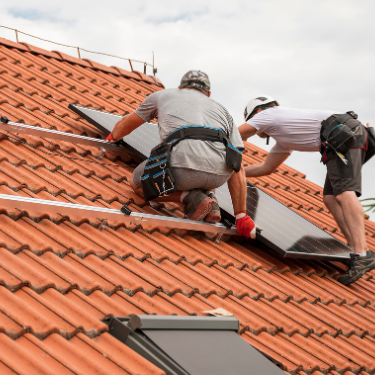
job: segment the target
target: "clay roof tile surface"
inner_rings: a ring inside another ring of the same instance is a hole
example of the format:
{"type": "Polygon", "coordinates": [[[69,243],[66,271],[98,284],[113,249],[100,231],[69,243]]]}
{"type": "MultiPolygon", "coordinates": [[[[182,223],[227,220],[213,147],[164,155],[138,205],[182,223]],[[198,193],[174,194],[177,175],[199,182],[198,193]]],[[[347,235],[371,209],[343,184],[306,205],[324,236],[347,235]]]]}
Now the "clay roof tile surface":
{"type": "MultiPolygon", "coordinates": [[[[346,270],[341,262],[286,259],[262,246],[227,238],[218,244],[200,234],[157,227],[138,226],[112,221],[0,207],[0,374],[74,374],[78,373],[125,374],[164,374],[159,369],[109,334],[103,319],[112,316],[127,316],[131,314],[202,315],[204,311],[221,307],[233,313],[240,321],[240,335],[247,342],[274,360],[286,373],[297,375],[374,374],[375,367],[375,270],[348,286],[340,285],[335,279],[346,270]]],[[[103,136],[97,129],[68,108],[70,102],[123,115],[132,111],[151,93],[163,88],[160,81],[151,76],[72,57],[57,51],[49,52],[33,46],[0,39],[0,113],[17,122],[93,137],[103,136]]],[[[118,209],[126,202],[133,211],[183,217],[179,204],[166,204],[152,208],[130,188],[128,181],[136,164],[129,156],[108,151],[101,160],[101,151],[96,148],[32,136],[0,133],[0,193],[4,194],[118,209]]],[[[250,180],[257,186],[324,230],[342,240],[343,235],[322,202],[322,188],[307,180],[303,174],[283,164],[273,175],[250,180]]],[[[263,162],[267,152],[247,142],[244,164],[263,162]]],[[[370,249],[375,250],[375,223],[366,220],[366,233],[370,249]]]]}

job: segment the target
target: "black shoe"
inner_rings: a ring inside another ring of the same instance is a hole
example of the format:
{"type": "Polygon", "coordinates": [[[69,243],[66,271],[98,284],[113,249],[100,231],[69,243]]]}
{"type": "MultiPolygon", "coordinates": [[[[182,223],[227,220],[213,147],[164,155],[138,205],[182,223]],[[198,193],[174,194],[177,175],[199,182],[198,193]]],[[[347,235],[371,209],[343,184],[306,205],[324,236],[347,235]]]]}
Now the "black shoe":
{"type": "Polygon", "coordinates": [[[210,211],[207,215],[204,220],[207,222],[217,224],[215,223],[219,223],[221,220],[221,216],[220,209],[216,195],[211,191],[206,191],[206,193],[204,193],[214,201],[214,204],[210,211]]]}
{"type": "Polygon", "coordinates": [[[338,277],[337,281],[345,285],[349,284],[355,281],[365,274],[366,272],[371,270],[375,268],[375,254],[370,250],[368,250],[365,257],[362,257],[356,254],[350,254],[351,259],[350,260],[347,271],[345,274],[338,277]]]}
{"type": "Polygon", "coordinates": [[[214,205],[214,201],[209,197],[207,195],[196,189],[192,189],[189,193],[183,200],[183,203],[185,203],[185,213],[188,219],[195,220],[199,221],[204,219],[210,211],[213,205],[214,205]]]}

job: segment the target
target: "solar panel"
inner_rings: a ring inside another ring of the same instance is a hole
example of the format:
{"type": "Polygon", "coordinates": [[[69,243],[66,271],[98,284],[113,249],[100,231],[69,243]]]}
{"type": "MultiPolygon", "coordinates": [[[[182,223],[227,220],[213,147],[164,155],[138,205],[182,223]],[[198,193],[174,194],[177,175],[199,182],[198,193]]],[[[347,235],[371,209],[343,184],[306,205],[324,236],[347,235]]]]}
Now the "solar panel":
{"type": "MultiPolygon", "coordinates": [[[[151,149],[160,143],[160,139],[157,125],[152,123],[147,123],[132,132],[129,136],[124,137],[124,141],[128,149],[139,158],[143,160],[149,157],[151,149]]],[[[118,115],[80,106],[69,104],[69,108],[74,111],[89,122],[95,126],[105,134],[108,135],[113,129],[115,125],[122,117],[118,115]]]]}
{"type": "MultiPolygon", "coordinates": [[[[260,189],[248,182],[247,191],[247,211],[249,215],[263,231],[257,236],[257,240],[285,257],[331,260],[338,260],[349,259],[349,253],[354,251],[349,247],[275,199],[260,189]]],[[[123,139],[127,148],[143,161],[149,156],[151,149],[159,143],[158,127],[154,124],[145,123],[123,139]]],[[[70,108],[91,123],[107,134],[111,131],[116,123],[121,117],[117,115],[70,104],[70,108]]],[[[216,192],[223,217],[234,223],[234,213],[231,199],[227,184],[223,184],[216,192]]]]}

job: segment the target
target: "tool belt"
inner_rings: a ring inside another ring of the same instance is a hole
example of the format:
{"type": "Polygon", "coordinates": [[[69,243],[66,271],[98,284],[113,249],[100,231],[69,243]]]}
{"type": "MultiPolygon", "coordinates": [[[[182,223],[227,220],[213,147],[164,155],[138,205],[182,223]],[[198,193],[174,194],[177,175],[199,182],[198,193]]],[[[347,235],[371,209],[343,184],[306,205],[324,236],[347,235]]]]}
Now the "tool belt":
{"type": "Polygon", "coordinates": [[[332,115],[327,119],[322,121],[321,135],[322,141],[326,143],[338,152],[343,154],[353,147],[355,142],[356,127],[352,129],[345,124],[346,121],[350,119],[356,119],[359,117],[352,111],[339,115],[332,115]]]}
{"type": "Polygon", "coordinates": [[[322,126],[320,132],[321,144],[320,151],[322,155],[322,161],[324,165],[327,160],[327,150],[330,150],[337,155],[344,161],[343,155],[350,149],[355,146],[356,140],[356,136],[360,134],[360,128],[362,125],[358,122],[353,128],[344,123],[351,119],[356,119],[358,118],[357,114],[352,111],[349,111],[343,114],[336,114],[331,116],[325,120],[322,121],[322,126]]]}
{"type": "Polygon", "coordinates": [[[375,154],[375,132],[373,127],[366,127],[367,135],[366,149],[366,153],[365,157],[364,162],[365,163],[372,158],[375,154]]]}
{"type": "Polygon", "coordinates": [[[151,150],[151,154],[146,163],[143,175],[141,177],[141,184],[145,200],[152,200],[165,195],[172,193],[178,189],[170,162],[171,152],[173,148],[181,141],[187,139],[195,139],[204,141],[221,142],[226,146],[226,163],[229,168],[237,172],[241,169],[242,157],[242,152],[230,144],[229,138],[225,132],[220,129],[201,126],[199,125],[193,125],[180,128],[169,134],[165,141],[151,150]]]}

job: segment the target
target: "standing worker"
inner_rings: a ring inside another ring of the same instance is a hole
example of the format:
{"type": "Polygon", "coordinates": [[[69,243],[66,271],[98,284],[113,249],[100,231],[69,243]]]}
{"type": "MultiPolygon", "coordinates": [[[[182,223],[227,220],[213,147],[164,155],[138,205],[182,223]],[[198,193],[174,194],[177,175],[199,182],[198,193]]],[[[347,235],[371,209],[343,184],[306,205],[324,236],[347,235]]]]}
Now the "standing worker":
{"type": "Polygon", "coordinates": [[[257,177],[270,174],[287,159],[293,150],[313,152],[320,151],[322,155],[322,161],[327,167],[327,174],[323,192],[323,201],[334,217],[348,243],[354,250],[346,273],[337,279],[343,284],[350,284],[359,278],[366,272],[375,268],[375,254],[367,248],[364,223],[364,212],[362,206],[357,197],[361,197],[361,172],[362,166],[373,154],[373,133],[369,132],[357,119],[357,115],[353,112],[338,114],[332,111],[289,108],[280,106],[276,100],[267,95],[260,95],[249,101],[245,109],[245,123],[239,127],[241,138],[245,140],[256,134],[262,138],[273,137],[277,142],[268,155],[264,163],[249,166],[245,168],[246,177],[257,177]]]}
{"type": "Polygon", "coordinates": [[[153,149],[149,158],[138,166],[134,171],[130,183],[132,188],[146,199],[161,202],[185,202],[185,216],[192,220],[204,220],[215,224],[221,220],[219,207],[213,190],[227,182],[231,197],[236,219],[236,224],[240,235],[256,238],[256,226],[246,212],[246,197],[247,191],[245,174],[241,163],[244,146],[238,130],[233,121],[232,117],[224,107],[210,98],[210,82],[206,73],[192,69],[183,76],[179,88],[162,90],[149,95],[137,109],[136,111],[123,117],[116,125],[106,140],[114,142],[129,134],[144,123],[157,118],[161,144],[153,149]]]}

